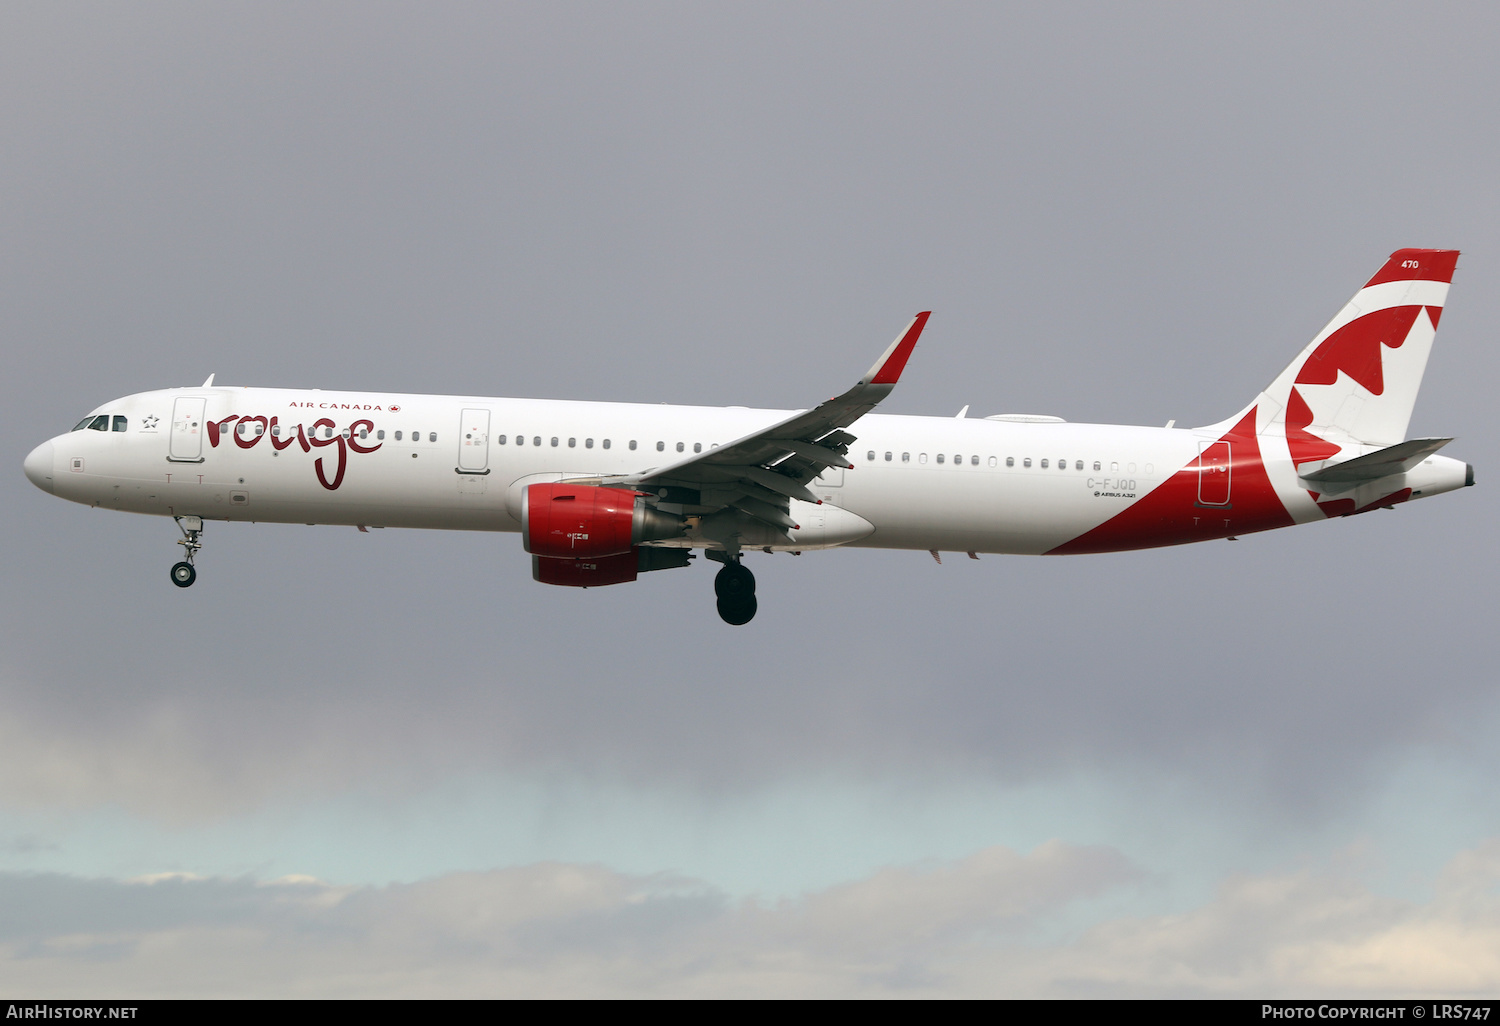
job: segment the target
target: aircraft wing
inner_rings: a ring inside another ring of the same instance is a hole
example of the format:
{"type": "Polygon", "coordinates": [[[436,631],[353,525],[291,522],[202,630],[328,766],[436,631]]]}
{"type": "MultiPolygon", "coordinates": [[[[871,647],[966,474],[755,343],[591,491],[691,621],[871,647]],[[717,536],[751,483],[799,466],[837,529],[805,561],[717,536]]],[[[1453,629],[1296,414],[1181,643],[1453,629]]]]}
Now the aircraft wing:
{"type": "Polygon", "coordinates": [[[663,467],[610,481],[644,491],[667,492],[666,501],[687,500],[682,504],[708,510],[730,506],[781,528],[796,527],[788,513],[788,498],[820,503],[806,485],[829,467],[852,468],[846,453],[856,437],[843,430],[870,411],[893,390],[931,313],[919,313],[860,380],[844,393],[772,426],[663,467]],[[673,496],[679,488],[697,495],[673,496]]]}

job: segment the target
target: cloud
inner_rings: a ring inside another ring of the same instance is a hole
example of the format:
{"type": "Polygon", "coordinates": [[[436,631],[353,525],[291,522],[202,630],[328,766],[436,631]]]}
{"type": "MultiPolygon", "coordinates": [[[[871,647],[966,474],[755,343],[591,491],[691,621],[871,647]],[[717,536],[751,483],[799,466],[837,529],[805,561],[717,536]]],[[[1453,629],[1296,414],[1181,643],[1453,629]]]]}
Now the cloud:
{"type": "Polygon", "coordinates": [[[1224,882],[1213,901],[1185,914],[1116,921],[1096,926],[1073,945],[1044,954],[1037,960],[1041,975],[1060,987],[1074,986],[1111,993],[1287,996],[1313,993],[1371,997],[1493,993],[1500,981],[1500,900],[1494,888],[1500,880],[1500,841],[1491,841],[1456,856],[1437,879],[1434,897],[1425,904],[1382,897],[1344,876],[1307,870],[1277,875],[1241,876],[1224,882]]]}
{"type": "Polygon", "coordinates": [[[14,699],[0,719],[0,800],[7,808],[94,808],[110,802],[158,820],[175,822],[218,817],[256,805],[276,789],[296,780],[307,793],[308,781],[344,783],[363,767],[347,754],[341,738],[322,732],[309,741],[289,742],[287,733],[267,730],[234,746],[223,742],[222,723],[236,721],[222,715],[217,723],[202,710],[180,701],[160,700],[94,719],[86,715],[54,716],[38,709],[8,684],[0,684],[0,695],[14,699]],[[342,763],[344,771],[328,769],[342,763]]]}
{"type": "Polygon", "coordinates": [[[1352,996],[1489,993],[1500,980],[1500,840],[1463,852],[1443,871],[1427,903],[1384,898],[1336,868],[1239,877],[1226,881],[1211,900],[1185,913],[1113,919],[1060,942],[1039,940],[1041,926],[1080,900],[1126,891],[1142,874],[1115,850],[1047,843],[1026,854],[996,846],[955,862],[881,870],[866,878],[779,903],[735,902],[699,882],[674,878],[626,876],[601,866],[552,863],[448,876],[384,888],[343,888],[300,878],[264,882],[179,876],[131,882],[10,874],[0,878],[0,979],[28,992],[149,996],[639,996],[1134,995],[1277,996],[1309,993],[1352,996]]]}

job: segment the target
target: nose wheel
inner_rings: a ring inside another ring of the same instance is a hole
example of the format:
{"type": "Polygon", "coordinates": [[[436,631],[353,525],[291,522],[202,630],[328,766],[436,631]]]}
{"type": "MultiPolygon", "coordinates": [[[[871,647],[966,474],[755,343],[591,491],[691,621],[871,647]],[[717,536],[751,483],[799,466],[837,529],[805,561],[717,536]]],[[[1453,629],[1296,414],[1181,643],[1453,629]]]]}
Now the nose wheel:
{"type": "Polygon", "coordinates": [[[196,516],[173,516],[184,537],[177,542],[185,549],[185,560],[175,563],[171,568],[170,577],[173,584],[181,588],[188,588],[196,581],[196,571],[194,565],[195,556],[202,547],[203,520],[196,516]]]}
{"type": "Polygon", "coordinates": [[[726,562],[715,578],[715,588],[719,615],[727,623],[734,625],[745,625],[755,616],[758,606],[755,594],[755,581],[753,573],[736,558],[726,562]]]}

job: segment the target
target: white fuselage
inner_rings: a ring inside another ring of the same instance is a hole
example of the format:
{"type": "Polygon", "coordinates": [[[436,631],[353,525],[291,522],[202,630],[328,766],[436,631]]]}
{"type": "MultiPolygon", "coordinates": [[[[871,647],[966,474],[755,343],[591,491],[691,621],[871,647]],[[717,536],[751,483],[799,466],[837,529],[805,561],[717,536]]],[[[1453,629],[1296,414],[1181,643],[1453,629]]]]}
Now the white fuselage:
{"type": "MultiPolygon", "coordinates": [[[[46,442],[26,462],[34,481],[50,468],[50,490],[61,498],[122,511],[223,520],[519,532],[519,493],[530,482],[640,473],[747,435],[786,418],[794,411],[519,399],[214,387],[144,392],[103,405],[94,414],[111,416],[110,430],[77,429],[46,442]]],[[[824,506],[792,500],[796,531],[747,540],[748,545],[797,550],[844,545],[1002,553],[1045,554],[1114,518],[1172,476],[1194,470],[1201,452],[1221,431],[869,414],[852,426],[851,470],[830,470],[810,486],[824,506]]],[[[1465,464],[1435,455],[1405,476],[1414,498],[1463,486],[1465,464]]],[[[1282,490],[1296,491],[1296,476],[1283,446],[1266,449],[1265,470],[1282,490]]],[[[1308,500],[1292,521],[1322,517],[1308,500]]],[[[667,545],[712,545],[692,533],[667,545]]]]}

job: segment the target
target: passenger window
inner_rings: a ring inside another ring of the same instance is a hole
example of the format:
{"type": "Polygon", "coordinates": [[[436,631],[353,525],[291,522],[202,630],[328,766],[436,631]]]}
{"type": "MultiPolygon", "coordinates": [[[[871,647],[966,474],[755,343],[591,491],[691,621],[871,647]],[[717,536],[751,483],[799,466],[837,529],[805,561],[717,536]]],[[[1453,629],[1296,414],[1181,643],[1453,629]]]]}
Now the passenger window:
{"type": "Polygon", "coordinates": [[[920,453],[917,461],[921,464],[926,464],[928,457],[926,453],[920,453]]]}
{"type": "Polygon", "coordinates": [[[1007,457],[1005,463],[1006,467],[1014,467],[1014,457],[1007,457]]]}
{"type": "Polygon", "coordinates": [[[1093,461],[1093,470],[1097,472],[1102,469],[1100,461],[1093,461]]]}
{"type": "MultiPolygon", "coordinates": [[[[377,439],[383,441],[385,438],[385,431],[382,429],[377,431],[376,435],[377,439]]],[[[504,436],[502,436],[502,445],[504,442],[504,436]]]]}
{"type": "Polygon", "coordinates": [[[1042,459],[1040,462],[1040,468],[1047,469],[1049,465],[1048,459],[1042,459]]]}
{"type": "Polygon", "coordinates": [[[585,449],[592,449],[594,446],[594,438],[586,438],[585,443],[585,449]]]}
{"type": "Polygon", "coordinates": [[[979,457],[976,455],[972,455],[970,461],[972,466],[979,466],[979,457]]]}
{"type": "Polygon", "coordinates": [[[576,448],[576,437],[570,437],[568,440],[568,447],[572,448],[576,448]]]}
{"type": "Polygon", "coordinates": [[[1067,470],[1067,459],[1059,459],[1057,465],[1060,470],[1067,470]]]}
{"type": "Polygon", "coordinates": [[[551,447],[558,447],[559,443],[559,438],[556,436],[552,436],[550,440],[551,447]]]}
{"type": "Polygon", "coordinates": [[[887,462],[891,462],[893,459],[893,453],[888,451],[884,455],[884,460],[887,462]]]}
{"type": "Polygon", "coordinates": [[[398,441],[402,440],[402,431],[398,430],[394,432],[394,440],[398,441]]]}
{"type": "Polygon", "coordinates": [[[680,441],[676,443],[676,451],[680,453],[684,451],[684,443],[680,441]]]}
{"type": "Polygon", "coordinates": [[[542,440],[540,436],[533,436],[532,445],[535,446],[539,446],[542,444],[542,440]]]}
{"type": "Polygon", "coordinates": [[[89,429],[99,431],[109,431],[109,417],[106,415],[101,415],[94,418],[89,425],[89,429]]]}
{"type": "Polygon", "coordinates": [[[665,451],[665,441],[658,441],[656,444],[656,451],[661,452],[665,451]]]}
{"type": "Polygon", "coordinates": [[[341,431],[341,436],[346,439],[351,437],[351,428],[346,428],[341,431]]]}
{"type": "Polygon", "coordinates": [[[127,417],[117,415],[113,417],[112,431],[117,432],[125,432],[127,429],[127,417]]]}
{"type": "Polygon", "coordinates": [[[696,453],[701,453],[702,449],[701,443],[694,443],[693,451],[696,453]]]}
{"type": "Polygon", "coordinates": [[[910,452],[903,452],[901,459],[903,463],[910,462],[910,452]]]}
{"type": "Polygon", "coordinates": [[[607,438],[602,440],[602,448],[607,450],[611,448],[611,440],[607,438]]]}
{"type": "Polygon", "coordinates": [[[872,450],[867,452],[867,461],[874,461],[876,457],[876,452],[872,450]]]}
{"type": "MultiPolygon", "coordinates": [[[[508,441],[508,435],[500,434],[497,439],[499,445],[506,445],[508,441]]],[[[383,438],[383,433],[377,432],[377,438],[383,438]]]]}
{"type": "Polygon", "coordinates": [[[939,452],[936,456],[936,462],[939,464],[943,464],[945,459],[945,455],[939,452]]]}
{"type": "Polygon", "coordinates": [[[1080,471],[1084,470],[1084,465],[1083,461],[1079,460],[1075,462],[1075,470],[1080,471]]]}
{"type": "Polygon", "coordinates": [[[1028,457],[1023,459],[1023,468],[1030,468],[1032,464],[1032,459],[1028,457]]]}
{"type": "Polygon", "coordinates": [[[1118,462],[1111,462],[1111,472],[1118,472],[1119,468],[1118,462]]]}
{"type": "Polygon", "coordinates": [[[628,442],[628,449],[632,451],[637,450],[637,441],[633,439],[628,442]]]}
{"type": "MultiPolygon", "coordinates": [[[[368,430],[362,427],[359,436],[362,440],[368,439],[368,430]]],[[[257,424],[257,436],[261,433],[259,424],[257,424]]]]}
{"type": "Polygon", "coordinates": [[[996,457],[992,456],[988,458],[988,466],[992,468],[996,467],[998,462],[996,457]]]}
{"type": "Polygon", "coordinates": [[[963,458],[961,455],[955,454],[953,461],[955,465],[961,466],[963,463],[963,458]]]}

